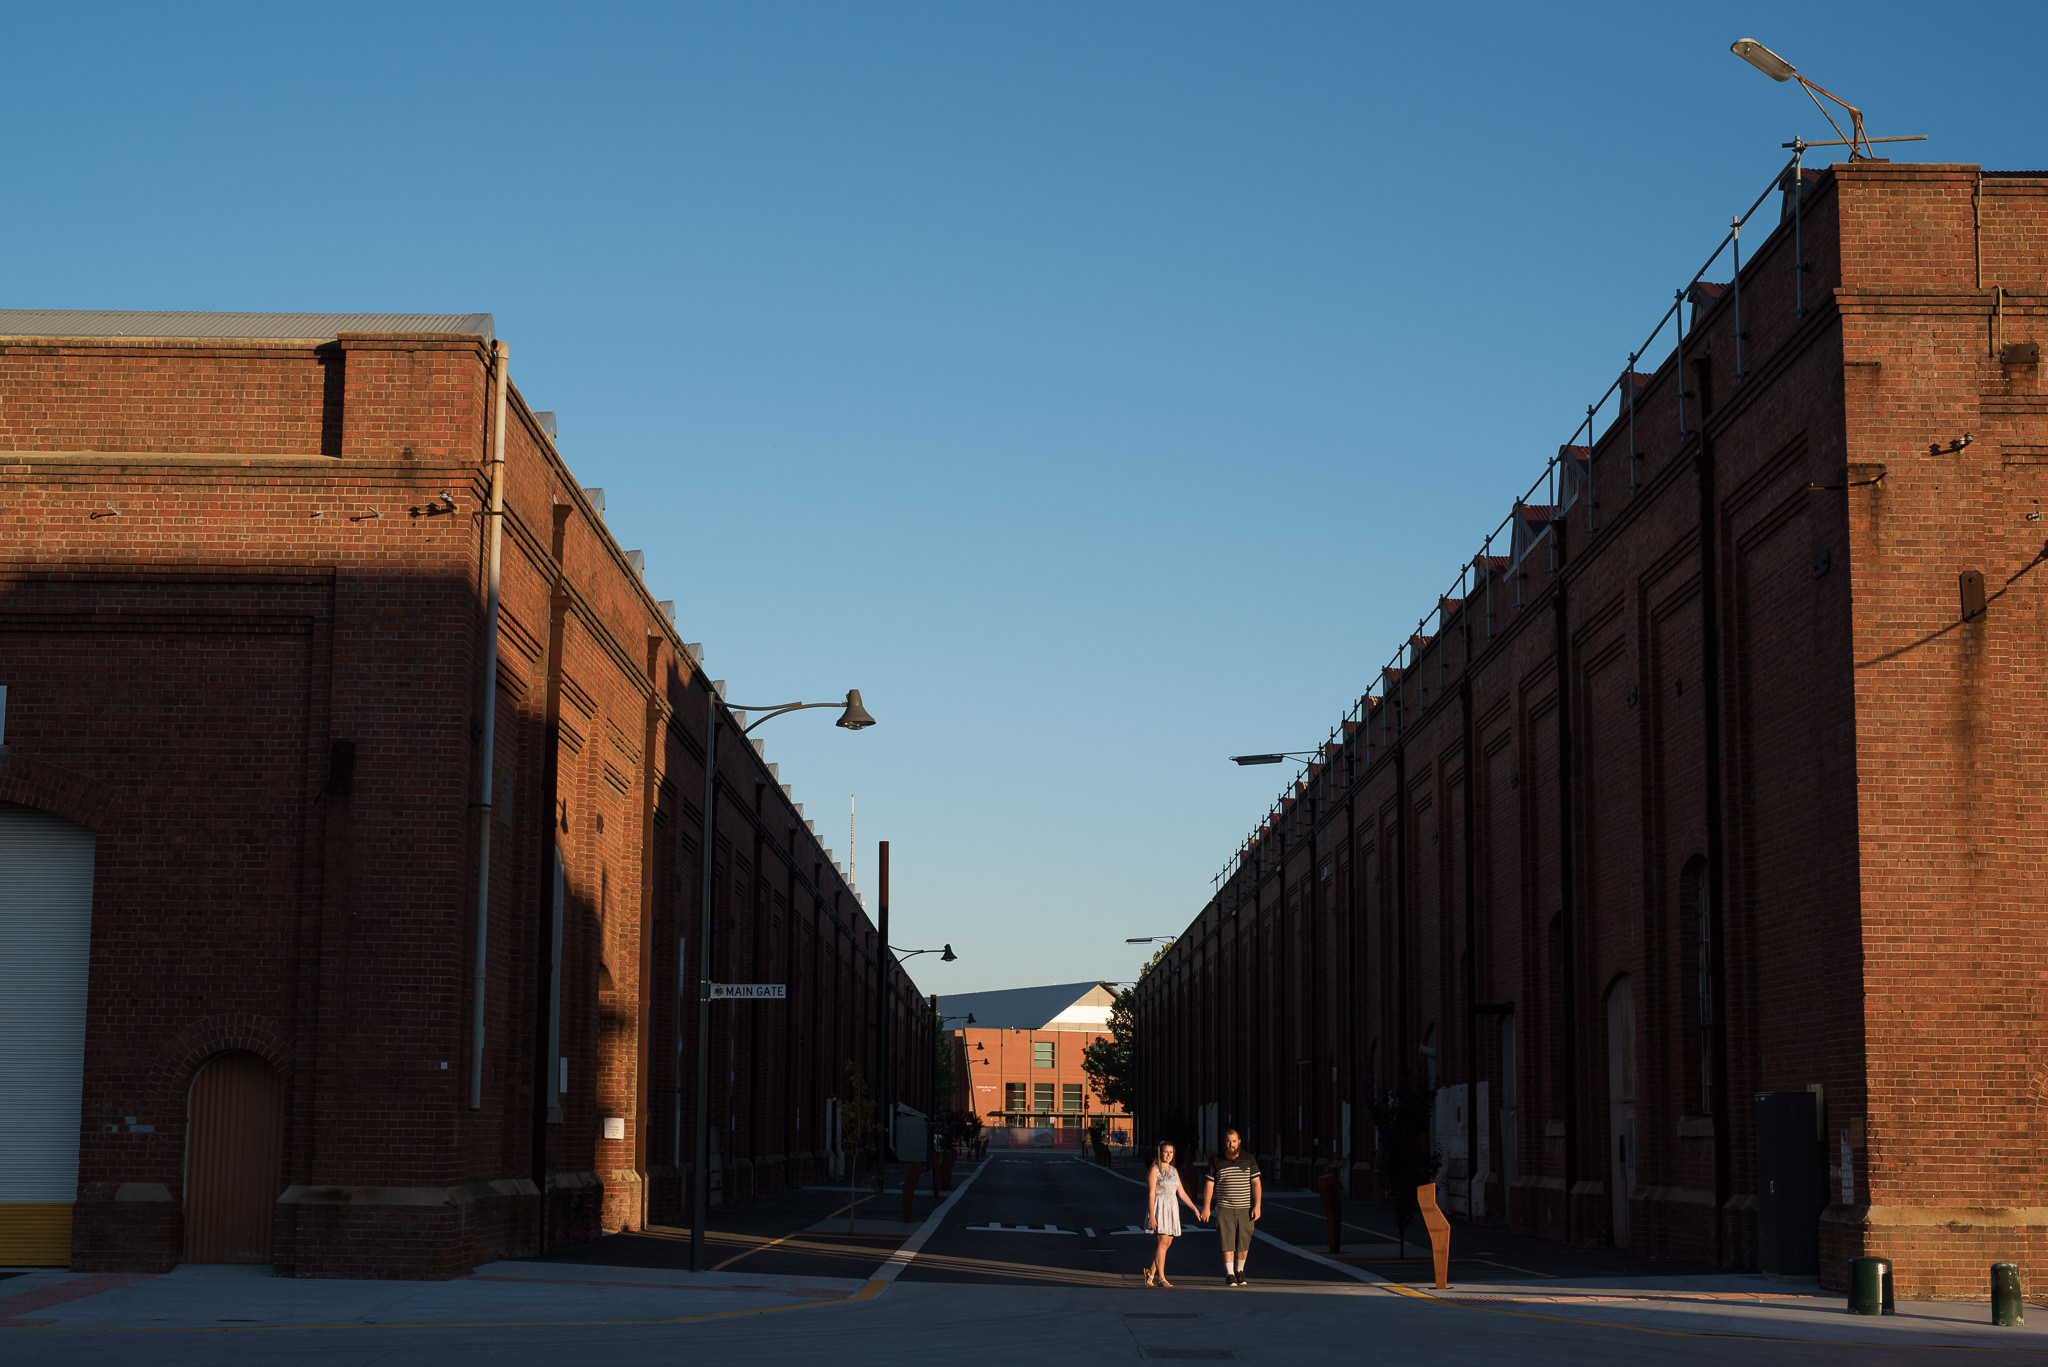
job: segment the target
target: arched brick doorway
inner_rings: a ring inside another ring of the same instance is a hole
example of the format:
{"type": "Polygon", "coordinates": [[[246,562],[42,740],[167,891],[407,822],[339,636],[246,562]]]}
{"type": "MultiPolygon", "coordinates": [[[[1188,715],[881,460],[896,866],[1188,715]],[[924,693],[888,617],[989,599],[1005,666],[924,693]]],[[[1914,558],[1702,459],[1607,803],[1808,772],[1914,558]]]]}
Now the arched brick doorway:
{"type": "Polygon", "coordinates": [[[188,1262],[268,1264],[272,1259],[272,1234],[275,1203],[281,1191],[282,1086],[272,1065],[253,1053],[237,1051],[215,1055],[196,1074],[189,1094],[185,1184],[184,1260],[188,1262]]]}

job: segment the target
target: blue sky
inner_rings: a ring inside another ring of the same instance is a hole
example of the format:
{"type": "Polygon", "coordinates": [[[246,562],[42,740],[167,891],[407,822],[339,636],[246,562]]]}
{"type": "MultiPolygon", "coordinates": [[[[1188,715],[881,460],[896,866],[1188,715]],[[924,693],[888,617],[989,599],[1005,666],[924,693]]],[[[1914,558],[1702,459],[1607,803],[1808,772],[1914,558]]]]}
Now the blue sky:
{"type": "Polygon", "coordinates": [[[843,859],[848,794],[859,792],[862,886],[871,891],[874,839],[891,839],[898,944],[954,944],[960,962],[913,961],[921,985],[944,993],[1133,974],[1145,954],[1123,938],[1179,930],[1287,775],[1224,757],[1319,742],[1575,424],[1741,207],[1772,177],[1791,135],[1829,136],[1811,105],[1728,54],[1735,37],[1756,36],[1868,111],[1871,132],[1933,135],[1898,157],[2040,168],[2048,152],[2031,114],[2048,24],[2027,6],[1372,6],[1360,4],[835,4],[14,6],[5,13],[6,306],[493,312],[528,400],[559,412],[562,446],[584,483],[608,489],[611,525],[741,703],[829,697],[857,685],[882,724],[853,736],[806,712],[757,732],[843,859]]]}

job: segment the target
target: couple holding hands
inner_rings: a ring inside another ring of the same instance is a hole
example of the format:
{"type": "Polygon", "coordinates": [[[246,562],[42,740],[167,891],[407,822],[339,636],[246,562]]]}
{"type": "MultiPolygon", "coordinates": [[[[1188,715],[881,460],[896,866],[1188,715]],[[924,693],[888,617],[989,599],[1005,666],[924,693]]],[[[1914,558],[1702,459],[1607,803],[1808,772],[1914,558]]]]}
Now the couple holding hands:
{"type": "Polygon", "coordinates": [[[1178,1204],[1185,1204],[1198,1220],[1208,1220],[1213,1208],[1224,1264],[1226,1286],[1241,1287],[1249,1285],[1244,1272],[1254,1225],[1261,1215],[1262,1185],[1257,1161],[1244,1148],[1237,1129],[1225,1131],[1223,1151],[1211,1159],[1206,1169],[1203,1200],[1199,1208],[1189,1195],[1174,1165],[1175,1147],[1171,1142],[1158,1144],[1148,1173],[1146,1230],[1157,1235],[1155,1255],[1145,1271],[1146,1286],[1170,1287],[1165,1266],[1170,1242],[1182,1232],[1178,1204]]]}

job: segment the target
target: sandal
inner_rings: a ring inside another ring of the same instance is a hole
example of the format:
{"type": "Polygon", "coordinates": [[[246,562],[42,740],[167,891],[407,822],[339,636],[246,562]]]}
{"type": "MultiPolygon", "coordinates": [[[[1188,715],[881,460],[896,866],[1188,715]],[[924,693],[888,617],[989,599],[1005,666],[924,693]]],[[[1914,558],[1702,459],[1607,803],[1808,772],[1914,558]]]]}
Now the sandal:
{"type": "Polygon", "coordinates": [[[1154,1285],[1154,1275],[1152,1270],[1149,1266],[1143,1273],[1144,1285],[1150,1287],[1154,1285]]]}

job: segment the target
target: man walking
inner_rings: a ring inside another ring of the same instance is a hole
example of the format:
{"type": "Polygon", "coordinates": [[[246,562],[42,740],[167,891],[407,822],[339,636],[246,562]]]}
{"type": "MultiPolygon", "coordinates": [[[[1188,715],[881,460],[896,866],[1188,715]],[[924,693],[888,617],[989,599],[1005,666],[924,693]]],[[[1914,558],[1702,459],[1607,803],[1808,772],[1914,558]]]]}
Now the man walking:
{"type": "Polygon", "coordinates": [[[1201,1215],[1204,1222],[1210,1219],[1212,1201],[1226,1274],[1226,1286],[1243,1287],[1249,1284],[1244,1272],[1254,1226],[1260,1217],[1262,1205],[1262,1183],[1257,1161],[1243,1146],[1239,1132],[1233,1128],[1225,1131],[1223,1153],[1213,1157],[1208,1168],[1201,1215]]]}

